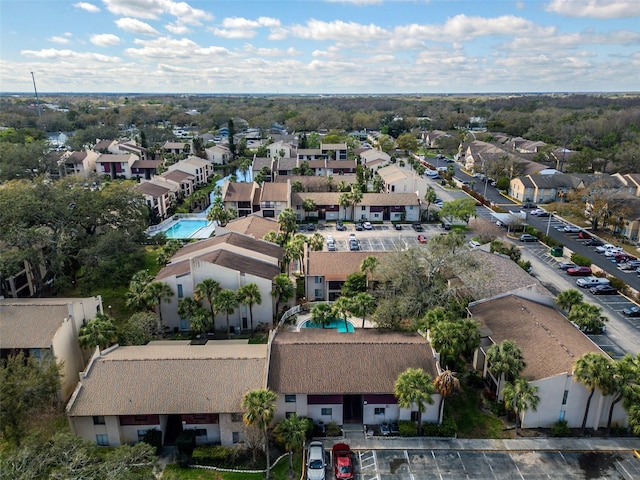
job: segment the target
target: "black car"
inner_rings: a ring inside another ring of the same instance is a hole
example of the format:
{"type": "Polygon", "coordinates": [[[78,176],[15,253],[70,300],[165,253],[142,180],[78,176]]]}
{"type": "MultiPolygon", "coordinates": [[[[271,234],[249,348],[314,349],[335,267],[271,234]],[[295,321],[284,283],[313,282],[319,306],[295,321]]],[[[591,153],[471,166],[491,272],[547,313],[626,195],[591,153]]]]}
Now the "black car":
{"type": "Polygon", "coordinates": [[[610,285],[599,285],[590,288],[590,292],[595,295],[614,295],[618,293],[617,289],[613,287],[610,285]]]}
{"type": "Polygon", "coordinates": [[[522,204],[521,208],[526,209],[532,209],[536,208],[536,205],[533,203],[527,202],[522,204]]]}
{"type": "Polygon", "coordinates": [[[636,306],[631,306],[631,307],[623,309],[622,311],[625,316],[632,317],[640,317],[640,307],[636,306]]]}
{"type": "Polygon", "coordinates": [[[413,223],[415,224],[412,224],[412,229],[417,232],[423,232],[424,230],[421,224],[417,223],[413,223]]]}
{"type": "Polygon", "coordinates": [[[346,227],[344,225],[342,221],[337,221],[336,224],[336,230],[341,231],[346,231],[346,227]]]}
{"type": "Polygon", "coordinates": [[[355,227],[356,231],[363,231],[364,229],[364,227],[362,223],[356,223],[355,227]]]}
{"type": "Polygon", "coordinates": [[[604,245],[604,242],[594,238],[591,238],[586,240],[582,243],[586,246],[591,246],[595,247],[604,245]]]}
{"type": "Polygon", "coordinates": [[[402,225],[398,223],[395,223],[394,226],[395,230],[402,230],[402,225]]]}
{"type": "Polygon", "coordinates": [[[315,224],[312,223],[308,223],[307,227],[307,231],[315,231],[315,224]]]}
{"type": "Polygon", "coordinates": [[[570,268],[575,268],[578,266],[574,263],[570,262],[561,262],[557,267],[563,270],[567,270],[570,268]]]}

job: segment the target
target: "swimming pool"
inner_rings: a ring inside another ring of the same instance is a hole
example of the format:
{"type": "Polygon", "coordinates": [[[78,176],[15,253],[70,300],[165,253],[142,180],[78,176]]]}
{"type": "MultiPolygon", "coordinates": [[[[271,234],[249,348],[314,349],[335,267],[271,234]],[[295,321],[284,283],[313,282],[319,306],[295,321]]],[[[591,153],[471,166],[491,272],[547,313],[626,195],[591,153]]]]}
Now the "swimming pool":
{"type": "Polygon", "coordinates": [[[211,222],[205,219],[181,219],[163,232],[167,238],[176,239],[184,239],[191,238],[191,236],[201,228],[209,226],[211,222]]]}
{"type": "MultiPolygon", "coordinates": [[[[347,328],[345,331],[345,321],[342,319],[332,319],[330,323],[324,327],[327,329],[336,329],[342,333],[348,332],[349,333],[354,332],[354,327],[351,323],[347,321],[347,328]]],[[[322,326],[314,323],[310,320],[308,320],[302,323],[300,328],[322,328],[322,326]]]]}

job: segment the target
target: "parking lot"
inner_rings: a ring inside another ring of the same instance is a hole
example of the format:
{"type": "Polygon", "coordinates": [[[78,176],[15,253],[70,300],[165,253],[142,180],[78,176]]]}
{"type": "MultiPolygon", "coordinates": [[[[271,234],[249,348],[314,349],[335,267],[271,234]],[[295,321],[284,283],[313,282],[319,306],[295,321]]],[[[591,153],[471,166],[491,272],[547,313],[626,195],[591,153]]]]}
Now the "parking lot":
{"type": "Polygon", "coordinates": [[[513,451],[425,450],[364,450],[356,452],[355,459],[356,474],[355,478],[361,480],[374,480],[485,479],[505,480],[520,479],[635,479],[640,478],[640,462],[631,452],[571,452],[549,451],[513,451]]]}

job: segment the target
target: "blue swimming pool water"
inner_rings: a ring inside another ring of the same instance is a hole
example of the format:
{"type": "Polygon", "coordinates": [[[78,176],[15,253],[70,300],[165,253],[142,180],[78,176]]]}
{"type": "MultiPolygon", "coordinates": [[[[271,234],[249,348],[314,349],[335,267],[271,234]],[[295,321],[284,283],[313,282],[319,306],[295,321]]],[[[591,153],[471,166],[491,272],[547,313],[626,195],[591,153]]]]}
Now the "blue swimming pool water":
{"type": "Polygon", "coordinates": [[[201,220],[197,219],[180,219],[177,223],[173,225],[168,229],[164,231],[167,238],[178,239],[186,239],[188,238],[199,229],[207,226],[211,223],[205,219],[201,220]]]}
{"type": "MultiPolygon", "coordinates": [[[[349,322],[347,322],[347,328],[345,331],[345,321],[342,319],[333,319],[330,324],[324,327],[328,329],[332,328],[337,330],[342,333],[348,332],[349,333],[354,332],[354,326],[349,322]]],[[[322,328],[322,326],[314,323],[308,320],[302,324],[300,328],[322,328]]]]}

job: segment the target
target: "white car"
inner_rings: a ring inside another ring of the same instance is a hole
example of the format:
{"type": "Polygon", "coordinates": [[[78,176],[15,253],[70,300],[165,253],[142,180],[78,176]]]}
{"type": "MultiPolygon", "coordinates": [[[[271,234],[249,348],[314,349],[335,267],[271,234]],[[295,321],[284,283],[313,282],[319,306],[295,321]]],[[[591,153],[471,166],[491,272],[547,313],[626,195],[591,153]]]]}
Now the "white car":
{"type": "Polygon", "coordinates": [[[470,248],[474,249],[480,247],[481,245],[480,243],[474,240],[470,240],[468,244],[470,248]]]}
{"type": "Polygon", "coordinates": [[[604,252],[604,255],[607,257],[612,257],[618,254],[623,252],[623,249],[618,247],[617,247],[613,249],[609,249],[604,252]]]}
{"type": "Polygon", "coordinates": [[[332,242],[334,242],[334,239],[332,235],[327,235],[326,239],[327,243],[332,242]]]}
{"type": "Polygon", "coordinates": [[[357,240],[356,235],[354,233],[350,233],[349,236],[349,241],[353,240],[357,240]]]}
{"type": "Polygon", "coordinates": [[[372,224],[369,222],[364,222],[363,225],[364,229],[367,230],[372,230],[372,224]]]}
{"type": "Polygon", "coordinates": [[[609,243],[603,245],[595,247],[595,251],[599,253],[604,253],[608,250],[620,248],[611,244],[607,244],[609,243]]]}
{"type": "Polygon", "coordinates": [[[307,460],[306,464],[307,468],[307,480],[325,480],[326,462],[324,448],[322,442],[318,441],[314,441],[309,444],[307,452],[307,460]]]}

